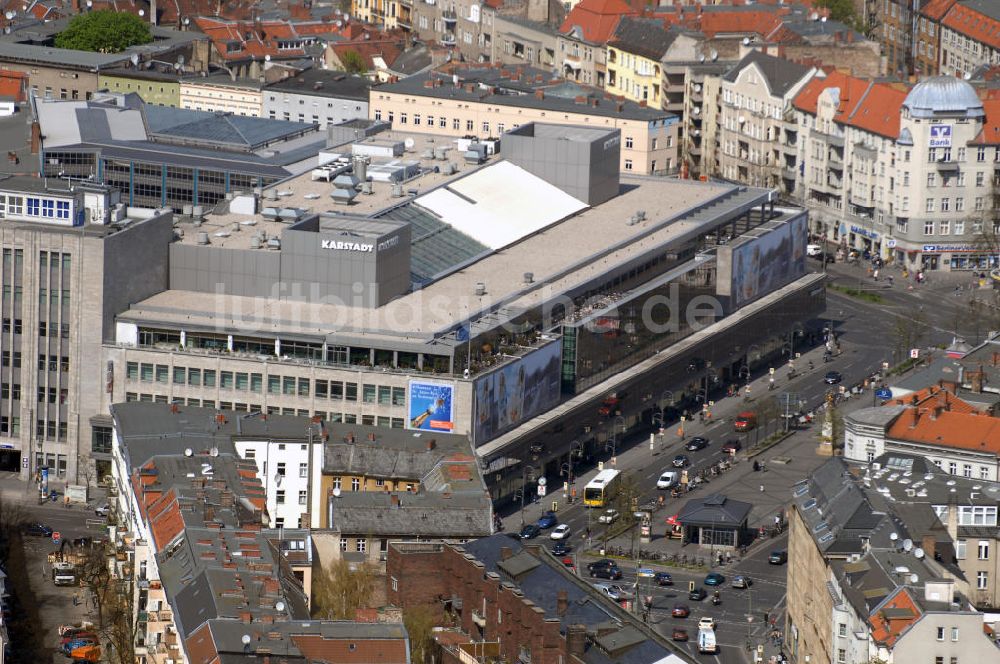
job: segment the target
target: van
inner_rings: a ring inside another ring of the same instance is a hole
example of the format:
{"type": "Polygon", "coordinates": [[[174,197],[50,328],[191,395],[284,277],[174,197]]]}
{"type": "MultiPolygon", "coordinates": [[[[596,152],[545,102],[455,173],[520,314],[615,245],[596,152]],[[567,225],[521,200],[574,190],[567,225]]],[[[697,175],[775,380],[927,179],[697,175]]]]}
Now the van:
{"type": "Polygon", "coordinates": [[[756,414],[751,411],[744,411],[737,415],[734,421],[734,430],[740,432],[750,431],[757,426],[756,414]]]}
{"type": "Polygon", "coordinates": [[[698,638],[698,649],[699,653],[708,654],[714,654],[718,652],[718,645],[716,640],[716,636],[713,629],[699,629],[698,638]]]}
{"type": "Polygon", "coordinates": [[[657,489],[663,490],[672,488],[674,486],[679,482],[679,471],[665,471],[659,477],[656,484],[657,489]]]}
{"type": "Polygon", "coordinates": [[[53,563],[52,578],[54,585],[61,586],[69,586],[76,585],[77,581],[75,572],[75,568],[71,563],[61,562],[53,563]]]}

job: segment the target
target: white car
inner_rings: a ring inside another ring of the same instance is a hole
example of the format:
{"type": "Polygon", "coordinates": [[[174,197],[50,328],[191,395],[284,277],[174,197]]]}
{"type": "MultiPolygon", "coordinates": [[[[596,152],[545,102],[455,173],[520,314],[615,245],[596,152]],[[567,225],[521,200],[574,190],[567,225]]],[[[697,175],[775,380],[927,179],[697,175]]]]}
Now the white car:
{"type": "Polygon", "coordinates": [[[565,524],[560,524],[551,532],[550,537],[553,540],[561,540],[569,538],[570,534],[570,527],[565,524]]]}
{"type": "Polygon", "coordinates": [[[666,471],[661,474],[657,481],[656,485],[657,489],[665,490],[671,488],[678,483],[679,478],[678,477],[679,473],[676,471],[666,471]]]}
{"type": "Polygon", "coordinates": [[[610,524],[616,521],[619,517],[619,512],[614,509],[608,509],[600,515],[598,519],[599,523],[610,524]]]}
{"type": "Polygon", "coordinates": [[[716,624],[713,617],[705,616],[699,620],[698,627],[699,630],[711,629],[714,630],[716,624]]]}
{"type": "Polygon", "coordinates": [[[110,510],[110,508],[107,502],[105,502],[95,508],[95,515],[99,517],[108,517],[110,510]]]}
{"type": "Polygon", "coordinates": [[[620,585],[604,582],[592,584],[594,585],[594,587],[611,599],[615,601],[619,601],[627,597],[627,592],[620,585]]]}

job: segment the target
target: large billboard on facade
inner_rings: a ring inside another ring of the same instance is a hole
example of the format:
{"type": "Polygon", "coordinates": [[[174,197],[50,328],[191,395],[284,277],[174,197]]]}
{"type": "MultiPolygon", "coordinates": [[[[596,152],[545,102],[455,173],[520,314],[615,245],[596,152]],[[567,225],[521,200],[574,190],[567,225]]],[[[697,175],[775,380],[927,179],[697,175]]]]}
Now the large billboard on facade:
{"type": "Polygon", "coordinates": [[[416,380],[410,380],[408,388],[408,407],[407,428],[431,431],[450,432],[454,429],[454,385],[450,383],[416,380]]]}
{"type": "Polygon", "coordinates": [[[732,246],[721,248],[719,254],[719,295],[730,295],[733,308],[738,308],[787,284],[805,274],[805,258],[808,235],[807,219],[805,215],[801,215],[752,239],[736,243],[732,246]],[[729,292],[725,292],[727,284],[729,292]]]}
{"type": "Polygon", "coordinates": [[[481,445],[536,415],[556,405],[559,401],[561,368],[561,341],[556,341],[522,357],[491,373],[477,379],[474,384],[475,399],[474,416],[474,438],[476,445],[481,445]]]}

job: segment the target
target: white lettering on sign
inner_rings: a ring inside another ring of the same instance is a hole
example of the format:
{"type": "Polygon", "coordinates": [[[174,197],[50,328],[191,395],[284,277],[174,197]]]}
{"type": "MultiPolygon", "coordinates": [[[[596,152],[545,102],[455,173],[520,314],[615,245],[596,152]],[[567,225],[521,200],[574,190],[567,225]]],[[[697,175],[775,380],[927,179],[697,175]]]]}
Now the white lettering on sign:
{"type": "Polygon", "coordinates": [[[603,149],[606,150],[620,143],[620,136],[617,136],[608,140],[604,142],[603,149]]]}
{"type": "Polygon", "coordinates": [[[395,236],[388,239],[382,241],[378,243],[377,250],[382,251],[396,246],[399,242],[399,236],[395,236]]]}
{"type": "Polygon", "coordinates": [[[952,125],[935,124],[930,126],[929,148],[935,148],[939,147],[944,148],[950,148],[952,145],[952,125]]]}
{"type": "Polygon", "coordinates": [[[321,248],[325,249],[362,252],[371,252],[375,249],[373,244],[327,240],[321,240],[321,248]]]}

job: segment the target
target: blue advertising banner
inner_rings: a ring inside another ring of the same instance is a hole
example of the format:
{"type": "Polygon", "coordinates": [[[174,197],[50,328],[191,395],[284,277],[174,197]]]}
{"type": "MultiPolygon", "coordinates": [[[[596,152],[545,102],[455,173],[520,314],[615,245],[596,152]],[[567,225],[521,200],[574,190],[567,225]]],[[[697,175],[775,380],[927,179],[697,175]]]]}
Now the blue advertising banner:
{"type": "Polygon", "coordinates": [[[428,381],[411,380],[409,384],[407,428],[421,430],[451,432],[454,428],[453,400],[454,394],[454,384],[428,381]]]}

